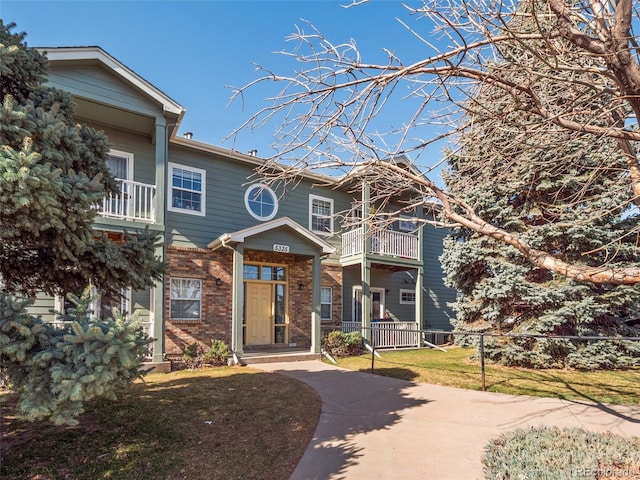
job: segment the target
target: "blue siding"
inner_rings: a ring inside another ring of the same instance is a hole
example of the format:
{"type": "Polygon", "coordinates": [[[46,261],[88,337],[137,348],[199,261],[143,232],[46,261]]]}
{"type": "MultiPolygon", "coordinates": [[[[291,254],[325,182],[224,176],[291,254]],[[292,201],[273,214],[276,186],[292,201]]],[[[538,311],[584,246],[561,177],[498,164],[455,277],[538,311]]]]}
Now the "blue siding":
{"type": "Polygon", "coordinates": [[[444,274],[439,258],[443,250],[443,239],[450,231],[446,229],[437,229],[428,225],[424,227],[423,235],[424,245],[423,249],[424,265],[424,300],[423,304],[425,328],[451,330],[451,321],[455,316],[448,304],[456,300],[456,291],[444,285],[444,274]]]}
{"type": "Polygon", "coordinates": [[[86,98],[90,98],[107,105],[117,105],[125,109],[154,115],[159,111],[158,106],[135,89],[127,84],[119,78],[103,68],[96,66],[59,67],[53,64],[48,76],[48,84],[52,86],[86,98]]]}
{"type": "MultiPolygon", "coordinates": [[[[223,234],[238,231],[255,225],[260,222],[250,215],[245,206],[244,197],[247,187],[252,184],[259,183],[259,179],[253,179],[253,166],[236,159],[174,145],[169,149],[169,159],[174,164],[206,170],[206,217],[184,213],[168,211],[166,221],[168,235],[167,244],[180,246],[205,248],[211,241],[223,234]]],[[[310,181],[304,180],[298,183],[271,187],[279,198],[278,212],[275,218],[287,216],[306,228],[309,228],[309,194],[334,198],[334,207],[335,211],[347,209],[350,203],[348,195],[331,189],[314,187],[310,181]]],[[[322,238],[339,247],[340,236],[339,235],[322,238]]],[[[340,225],[336,222],[333,229],[339,229],[340,225]]],[[[169,202],[171,194],[169,190],[167,197],[169,202]]]]}

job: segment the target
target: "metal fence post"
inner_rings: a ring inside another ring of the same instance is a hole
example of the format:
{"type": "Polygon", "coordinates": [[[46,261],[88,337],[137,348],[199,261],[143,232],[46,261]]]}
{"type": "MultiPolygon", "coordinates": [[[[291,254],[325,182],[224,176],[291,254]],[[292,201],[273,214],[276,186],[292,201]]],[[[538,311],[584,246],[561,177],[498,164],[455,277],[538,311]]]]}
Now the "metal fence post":
{"type": "Polygon", "coordinates": [[[486,386],[485,367],[484,346],[484,335],[480,333],[480,345],[479,345],[481,360],[481,366],[482,386],[482,390],[486,392],[486,386]]]}

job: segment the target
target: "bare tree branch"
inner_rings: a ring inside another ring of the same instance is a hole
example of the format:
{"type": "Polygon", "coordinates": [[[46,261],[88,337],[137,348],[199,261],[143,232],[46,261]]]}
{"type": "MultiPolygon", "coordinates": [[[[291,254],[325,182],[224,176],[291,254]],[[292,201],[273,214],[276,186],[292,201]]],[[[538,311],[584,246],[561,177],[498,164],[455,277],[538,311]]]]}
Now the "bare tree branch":
{"type": "MultiPolygon", "coordinates": [[[[238,130],[279,123],[274,146],[278,153],[258,173],[271,182],[290,181],[302,172],[333,170],[346,175],[342,187],[356,177],[371,183],[382,220],[390,221],[411,204],[411,197],[439,204],[442,217],[431,220],[432,224],[464,227],[512,246],[533,264],[580,281],[620,284],[640,284],[640,269],[634,265],[591,267],[567,264],[551,252],[540,251],[527,244],[522,234],[505,230],[485,222],[475,211],[429,178],[385,160],[401,154],[414,156],[414,165],[424,172],[431,172],[443,159],[426,159],[426,166],[419,163],[427,146],[438,140],[449,139],[454,143],[459,134],[484,123],[513,133],[513,142],[500,145],[507,169],[509,155],[529,149],[541,173],[551,174],[558,165],[535,154],[547,148],[560,149],[559,145],[537,145],[533,139],[542,134],[551,142],[553,131],[592,136],[595,142],[611,138],[627,161],[627,170],[618,172],[621,192],[628,188],[632,193],[624,205],[601,205],[602,216],[615,207],[630,217],[638,213],[635,204],[640,197],[640,164],[637,157],[637,144],[640,140],[640,68],[632,21],[638,19],[631,0],[524,0],[518,5],[505,0],[430,0],[411,10],[414,19],[431,27],[431,37],[421,33],[419,24],[399,19],[420,47],[428,49],[423,59],[405,63],[389,47],[385,63],[364,62],[355,42],[334,45],[309,23],[288,38],[295,46],[283,54],[294,60],[299,68],[289,76],[262,69],[262,77],[234,91],[234,98],[241,98],[245,91],[266,83],[280,85],[280,91],[268,99],[270,104],[252,115],[238,130]],[[480,87],[488,86],[511,96],[510,107],[499,112],[475,98],[480,87]],[[409,112],[401,126],[385,127],[385,114],[400,105],[409,112]],[[447,130],[434,132],[433,125],[448,126],[447,130]],[[519,23],[520,17],[534,20],[519,23]],[[533,65],[547,65],[543,70],[533,65]]],[[[590,184],[621,167],[605,161],[592,171],[582,189],[571,189],[571,197],[559,190],[556,205],[548,205],[546,215],[561,223],[564,209],[599,200],[590,194],[590,184]]],[[[626,237],[637,234],[634,222],[630,222],[626,237]]],[[[361,1],[354,0],[348,7],[356,7],[361,1]]]]}

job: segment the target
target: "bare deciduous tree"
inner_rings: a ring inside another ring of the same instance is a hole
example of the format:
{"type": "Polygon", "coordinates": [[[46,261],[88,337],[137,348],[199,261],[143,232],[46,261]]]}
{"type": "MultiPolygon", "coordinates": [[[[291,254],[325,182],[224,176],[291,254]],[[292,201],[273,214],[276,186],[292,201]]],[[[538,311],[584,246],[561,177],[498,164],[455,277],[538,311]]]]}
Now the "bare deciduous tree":
{"type": "MultiPolygon", "coordinates": [[[[300,68],[290,77],[262,69],[263,76],[234,92],[236,97],[264,82],[275,82],[283,86],[268,106],[255,113],[241,128],[255,128],[274,121],[279,125],[274,146],[278,153],[257,172],[271,182],[292,180],[303,171],[342,170],[350,183],[355,179],[372,183],[372,191],[380,203],[391,198],[417,198],[419,203],[438,205],[438,218],[431,222],[452,227],[465,227],[513,246],[533,264],[576,280],[598,283],[640,284],[640,267],[594,267],[568,263],[550,251],[541,251],[528,244],[523,237],[482,220],[473,208],[441,187],[429,175],[447,159],[426,160],[421,154],[429,144],[471,129],[479,122],[492,122],[530,134],[557,129],[613,139],[627,160],[625,172],[620,172],[621,182],[634,191],[627,211],[634,213],[640,193],[640,168],[635,147],[640,138],[640,67],[634,25],[640,18],[632,0],[522,0],[430,0],[418,8],[402,7],[429,28],[429,36],[418,30],[419,23],[404,24],[427,55],[421,61],[405,63],[389,49],[384,64],[366,63],[354,42],[335,46],[310,24],[291,36],[296,48],[283,54],[292,56],[300,68]],[[497,112],[475,100],[480,84],[500,89],[513,98],[513,111],[497,112]],[[383,132],[381,118],[399,102],[412,109],[402,127],[383,132]],[[387,160],[401,155],[413,157],[414,169],[387,160]],[[546,61],[550,68],[541,72],[530,67],[532,57],[546,61]],[[519,59],[510,57],[511,52],[503,48],[516,42],[522,46],[519,59]],[[438,135],[425,136],[432,125],[446,125],[449,129],[438,135]],[[523,81],[513,82],[513,68],[519,69],[523,81]],[[519,16],[533,16],[535,21],[517,22],[519,16]],[[579,54],[581,62],[571,61],[579,54]],[[555,88],[539,88],[551,84],[555,88]]],[[[541,162],[539,169],[552,169],[554,164],[541,162]]],[[[574,205],[597,199],[577,198],[574,205]]],[[[637,235],[635,225],[624,236],[637,235]]],[[[591,181],[598,181],[597,170],[591,181]]],[[[406,210],[416,206],[407,202],[406,210]]]]}

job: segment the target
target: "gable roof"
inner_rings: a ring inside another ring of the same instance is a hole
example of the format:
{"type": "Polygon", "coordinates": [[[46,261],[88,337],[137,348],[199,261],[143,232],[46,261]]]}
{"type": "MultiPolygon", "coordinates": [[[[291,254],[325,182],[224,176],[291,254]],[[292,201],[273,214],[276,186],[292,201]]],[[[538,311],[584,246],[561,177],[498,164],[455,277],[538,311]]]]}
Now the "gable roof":
{"type": "Polygon", "coordinates": [[[181,118],[186,110],[178,103],[149,82],[137,74],[100,48],[96,46],[89,46],[85,47],[41,47],[37,49],[38,51],[46,56],[50,62],[62,63],[66,62],[83,63],[91,65],[102,65],[118,76],[127,83],[131,85],[162,106],[164,112],[175,115],[181,118]]]}
{"type": "MultiPolygon", "coordinates": [[[[177,135],[178,128],[186,111],[186,109],[159,89],[119,61],[97,46],[83,46],[79,47],[38,47],[38,51],[46,56],[50,62],[63,66],[67,64],[92,65],[101,65],[129,85],[162,107],[163,112],[172,116],[172,132],[168,139],[170,143],[191,149],[221,155],[248,164],[258,166],[264,165],[266,161],[262,158],[188,138],[188,139],[177,135]]],[[[370,170],[370,165],[357,166],[350,172],[340,177],[312,172],[302,171],[297,174],[301,177],[316,182],[320,185],[341,187],[349,184],[370,170]]],[[[384,160],[402,167],[415,174],[422,174],[405,155],[397,155],[384,160]]]]}
{"type": "Polygon", "coordinates": [[[287,227],[319,248],[322,254],[330,254],[334,253],[336,249],[331,245],[306,228],[296,222],[289,217],[281,217],[270,221],[262,223],[231,233],[225,233],[208,244],[209,249],[216,250],[230,243],[242,243],[248,238],[272,230],[282,227],[287,227]]]}
{"type": "MultiPolygon", "coordinates": [[[[367,176],[377,176],[378,174],[369,162],[364,162],[363,164],[354,166],[350,171],[341,177],[337,182],[342,185],[347,185],[367,176]]],[[[388,163],[399,167],[407,171],[412,174],[419,176],[424,175],[405,154],[401,154],[381,159],[380,162],[388,163]]]]}

